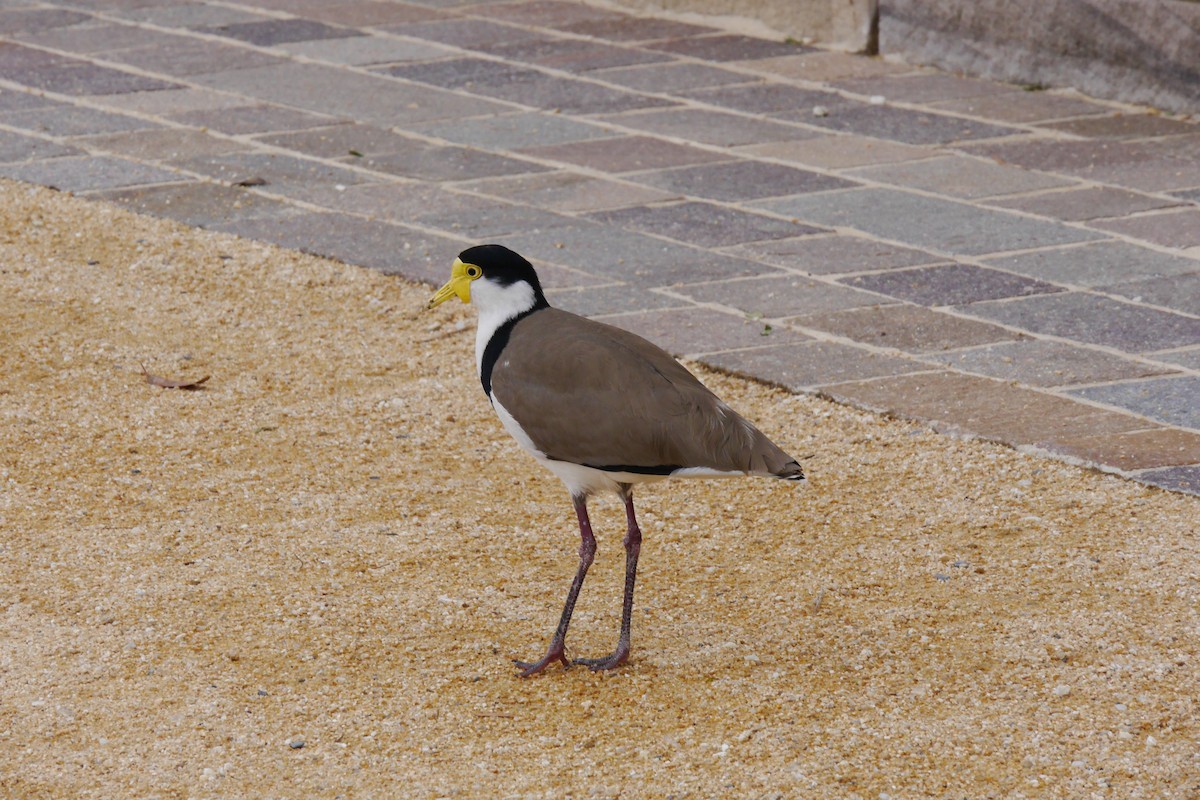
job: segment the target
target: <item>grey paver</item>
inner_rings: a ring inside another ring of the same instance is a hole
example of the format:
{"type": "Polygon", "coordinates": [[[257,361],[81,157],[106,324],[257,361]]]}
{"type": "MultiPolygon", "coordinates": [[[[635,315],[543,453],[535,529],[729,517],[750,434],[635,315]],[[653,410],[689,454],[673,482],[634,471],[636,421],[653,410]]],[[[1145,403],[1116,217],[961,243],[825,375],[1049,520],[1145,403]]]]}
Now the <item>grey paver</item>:
{"type": "Polygon", "coordinates": [[[548,299],[553,306],[586,316],[621,314],[639,311],[652,311],[668,308],[685,308],[691,305],[687,301],[626,284],[553,291],[548,293],[548,299]]]}
{"type": "Polygon", "coordinates": [[[584,213],[660,202],[679,198],[675,195],[646,187],[642,187],[567,171],[549,172],[465,182],[459,187],[475,192],[512,199],[564,212],[584,213]]]}
{"type": "Polygon", "coordinates": [[[1025,338],[1020,340],[987,345],[951,353],[928,355],[928,360],[959,370],[1034,386],[1054,387],[1123,380],[1163,374],[1172,371],[1169,367],[1157,366],[1148,362],[1119,357],[1103,351],[1042,339],[1025,338]]]}
{"type": "Polygon", "coordinates": [[[706,64],[683,62],[607,69],[594,73],[591,78],[614,83],[638,90],[652,92],[669,92],[706,87],[748,83],[755,79],[744,74],[706,64]]]}
{"type": "Polygon", "coordinates": [[[1016,297],[1062,291],[1058,286],[1008,273],[965,264],[946,265],[889,271],[846,278],[843,283],[922,305],[933,306],[948,306],[1009,297],[1016,297]]]}
{"type": "Polygon", "coordinates": [[[650,46],[658,50],[717,62],[749,60],[791,55],[804,52],[809,49],[796,44],[782,43],[740,35],[720,33],[715,35],[678,38],[654,43],[650,46]]]}
{"type": "Polygon", "coordinates": [[[428,43],[414,42],[388,37],[355,35],[347,38],[327,38],[290,42],[279,46],[283,51],[330,63],[362,66],[395,62],[424,60],[447,56],[454,52],[446,48],[428,43]]]}
{"type": "Polygon", "coordinates": [[[1169,490],[1200,494],[1200,464],[1185,466],[1178,466],[1141,472],[1136,476],[1143,482],[1169,490]]]}
{"type": "Polygon", "coordinates": [[[443,139],[451,142],[494,150],[515,150],[530,151],[538,148],[610,137],[614,134],[603,127],[555,114],[534,111],[530,112],[516,112],[473,120],[468,125],[457,122],[412,126],[414,130],[428,136],[443,139]]]}
{"type": "Polygon", "coordinates": [[[272,193],[291,196],[308,190],[315,186],[347,186],[367,181],[367,177],[360,173],[322,163],[290,156],[267,153],[246,152],[213,156],[194,156],[174,161],[175,166],[230,184],[262,181],[265,188],[272,193]]]}
{"type": "Polygon", "coordinates": [[[925,73],[913,75],[872,76],[868,79],[854,78],[832,82],[837,88],[864,95],[876,95],[885,97],[889,101],[902,101],[908,103],[924,103],[999,95],[1004,98],[1021,90],[1011,85],[941,73],[925,73]]]}
{"type": "Polygon", "coordinates": [[[780,267],[805,273],[827,275],[893,269],[937,263],[946,259],[923,251],[901,247],[876,240],[852,236],[838,235],[766,240],[739,245],[729,252],[743,253],[780,267]]]}
{"type": "Polygon", "coordinates": [[[662,62],[671,60],[669,55],[645,50],[614,46],[597,42],[583,42],[573,38],[560,37],[549,39],[492,45],[480,45],[476,49],[494,56],[564,71],[580,73],[600,69],[662,62]]]}
{"type": "Polygon", "coordinates": [[[1180,134],[1195,133],[1196,129],[1194,124],[1156,114],[1137,114],[1122,113],[1113,115],[1095,116],[1057,122],[1042,123],[1044,127],[1084,137],[1110,139],[1142,138],[1180,134]]]}
{"type": "Polygon", "coordinates": [[[637,175],[631,179],[665,190],[703,198],[731,201],[750,200],[846,188],[857,185],[851,181],[815,172],[758,161],[735,161],[676,168],[637,175]]]}
{"type": "Polygon", "coordinates": [[[789,141],[817,136],[796,126],[791,126],[762,119],[754,119],[724,112],[692,108],[681,108],[619,115],[600,115],[600,119],[616,125],[657,134],[689,139],[711,145],[730,146],[760,143],[766,141],[789,141]]]}
{"type": "Polygon", "coordinates": [[[324,39],[339,39],[354,35],[352,29],[328,25],[317,21],[294,18],[292,19],[267,19],[233,23],[204,28],[202,32],[234,39],[262,46],[272,46],[286,43],[324,39]]]}
{"type": "Polygon", "coordinates": [[[1200,429],[1200,380],[1200,376],[1179,376],[1155,378],[1123,383],[1077,389],[1072,394],[1097,402],[1121,408],[1170,424],[1188,428],[1200,429]]]}
{"type": "MultiPolygon", "coordinates": [[[[414,230],[403,226],[334,213],[308,213],[291,216],[241,219],[228,223],[214,224],[214,229],[235,233],[244,237],[269,241],[282,246],[391,272],[401,270],[407,265],[414,267],[414,272],[423,273],[423,255],[463,249],[463,241],[414,230]]],[[[434,280],[434,272],[430,269],[425,279],[434,280]]],[[[444,262],[439,265],[439,273],[445,274],[444,262]]]]}
{"type": "MultiPolygon", "coordinates": [[[[729,160],[730,157],[694,147],[645,136],[610,136],[608,138],[525,149],[530,155],[613,173],[632,172],[729,160]]],[[[646,182],[671,191],[673,187],[664,186],[651,179],[646,182]]]]}
{"type": "Polygon", "coordinates": [[[806,89],[782,83],[763,83],[755,85],[745,85],[684,91],[679,94],[699,102],[751,113],[762,114],[785,111],[792,112],[798,109],[811,111],[813,107],[844,102],[841,96],[834,92],[824,90],[806,89]]]}
{"type": "Polygon", "coordinates": [[[1083,221],[1107,217],[1116,217],[1154,209],[1180,205],[1179,201],[1111,187],[1097,186],[1072,189],[1016,198],[1004,198],[992,200],[989,204],[1062,220],[1073,221],[1083,221]]]}
{"type": "Polygon", "coordinates": [[[885,348],[893,348],[911,353],[930,353],[1016,339],[1018,334],[1000,327],[921,307],[905,304],[867,306],[839,311],[804,315],[791,320],[798,326],[832,333],[850,340],[885,348]]]}
{"type": "Polygon", "coordinates": [[[887,298],[865,291],[822,282],[801,276],[769,274],[759,278],[699,283],[678,287],[674,291],[683,296],[705,303],[717,303],[746,313],[769,318],[778,318],[864,307],[892,302],[887,298]]]}
{"type": "Polygon", "coordinates": [[[486,241],[499,237],[530,230],[549,230],[574,224],[573,218],[538,209],[494,202],[478,198],[470,198],[476,206],[467,210],[454,209],[419,213],[407,220],[422,226],[439,229],[460,237],[476,241],[486,241]]]}
{"type": "Polygon", "coordinates": [[[794,222],[701,202],[687,202],[673,205],[646,206],[600,212],[590,215],[594,219],[633,230],[660,235],[680,241],[714,247],[775,238],[785,238],[820,232],[817,228],[801,225],[794,222]]]}
{"type": "Polygon", "coordinates": [[[130,156],[153,161],[168,161],[197,156],[215,155],[246,151],[250,146],[229,139],[212,136],[199,130],[175,128],[156,128],[151,130],[137,130],[91,136],[78,139],[78,143],[92,150],[130,156]]]}
{"type": "Polygon", "coordinates": [[[670,286],[676,284],[761,274],[771,269],[755,262],[686,246],[600,224],[581,224],[576,226],[545,231],[531,231],[503,238],[501,242],[529,257],[580,269],[599,276],[644,286],[670,286]]]}
{"type": "Polygon", "coordinates": [[[133,211],[177,220],[186,224],[202,227],[209,227],[252,218],[287,216],[302,213],[298,208],[239,188],[200,182],[191,182],[132,189],[110,190],[90,195],[124,206],[133,211]]]}
{"type": "Polygon", "coordinates": [[[469,88],[473,93],[543,110],[594,115],[674,105],[670,100],[601,85],[532,71],[508,73],[507,79],[476,83],[469,88]]]}
{"type": "Polygon", "coordinates": [[[40,161],[5,165],[0,165],[0,175],[32,183],[55,187],[62,190],[78,192],[158,183],[178,180],[179,174],[131,160],[112,157],[70,156],[40,161]]]}
{"type": "Polygon", "coordinates": [[[1007,136],[1020,133],[1019,129],[957,117],[885,105],[846,102],[832,108],[827,116],[814,116],[811,108],[779,114],[779,117],[831,129],[913,144],[945,144],[953,142],[1007,136]]]}
{"type": "Polygon", "coordinates": [[[1017,255],[988,258],[985,263],[1038,279],[1087,287],[1097,287],[1128,281],[1188,273],[1196,270],[1197,261],[1186,257],[1171,255],[1124,242],[1097,242],[1075,247],[1048,249],[1017,255]]]}
{"type": "Polygon", "coordinates": [[[1083,241],[1101,236],[1051,222],[1046,222],[965,204],[887,189],[864,188],[846,191],[807,195],[760,203],[763,208],[819,224],[850,227],[920,248],[931,248],[951,254],[974,255],[1083,241]]]}
{"type": "Polygon", "coordinates": [[[813,341],[796,344],[771,345],[731,352],[706,354],[702,360],[707,364],[742,375],[751,376],[796,391],[812,391],[846,382],[926,371],[927,366],[905,358],[868,351],[842,343],[813,341]]]}
{"type": "Polygon", "coordinates": [[[1071,185],[1074,181],[1062,177],[1000,164],[994,162],[959,156],[946,156],[937,158],[850,170],[850,175],[884,183],[913,187],[954,197],[972,199],[1040,190],[1071,185]]]}
{"type": "Polygon", "coordinates": [[[1181,366],[1200,372],[1200,344],[1192,348],[1183,349],[1166,353],[1156,353],[1154,358],[1158,361],[1181,366]]]}
{"type": "Polygon", "coordinates": [[[463,118],[501,112],[507,108],[478,98],[468,98],[433,88],[412,86],[380,77],[350,72],[331,66],[311,64],[287,64],[281,66],[263,67],[197,76],[195,80],[206,85],[234,91],[269,102],[283,104],[318,113],[350,116],[361,120],[388,125],[400,125],[455,118],[463,118]]]}
{"type": "Polygon", "coordinates": [[[6,72],[5,78],[33,89],[77,96],[128,93],[178,88],[178,84],[171,82],[81,61],[71,61],[15,72],[6,72]]]}
{"type": "Polygon", "coordinates": [[[181,78],[236,69],[244,69],[281,64],[285,62],[276,56],[243,47],[239,47],[192,39],[182,36],[174,36],[172,41],[149,46],[141,46],[105,55],[107,59],[119,62],[144,70],[181,78]]]}
{"type": "Polygon", "coordinates": [[[468,180],[483,177],[541,172],[549,169],[534,162],[459,146],[450,145],[446,146],[431,145],[421,142],[413,142],[402,150],[352,159],[349,163],[368,169],[394,175],[438,181],[468,180]]]}
{"type": "Polygon", "coordinates": [[[672,354],[680,356],[760,346],[765,343],[792,344],[808,338],[801,334],[785,329],[775,329],[759,321],[709,309],[693,308],[658,310],[653,313],[635,313],[604,317],[604,321],[631,331],[656,343],[672,354]]]}
{"type": "Polygon", "coordinates": [[[976,303],[960,308],[964,313],[999,322],[1036,333],[1052,335],[1087,343],[1111,347],[1130,353],[1149,352],[1180,347],[1200,341],[1200,319],[1119,301],[1099,295],[1081,292],[1067,292],[1018,299],[976,303]]]}
{"type": "Polygon", "coordinates": [[[56,104],[51,106],[6,114],[4,118],[5,124],[58,137],[63,137],[148,129],[160,127],[157,123],[131,116],[102,111],[90,108],[56,104]]]}
{"type": "Polygon", "coordinates": [[[214,109],[205,109],[176,112],[167,115],[178,122],[230,134],[254,134],[302,130],[333,125],[345,121],[338,118],[279,106],[256,104],[214,109]]]}
{"type": "Polygon", "coordinates": [[[1104,287],[1106,292],[1128,298],[1137,302],[1143,302],[1187,313],[1200,317],[1200,261],[1196,262],[1197,271],[1184,274],[1121,283],[1104,287]]]}
{"type": "Polygon", "coordinates": [[[849,134],[812,137],[807,133],[800,137],[787,140],[748,145],[739,149],[740,152],[819,168],[836,169],[878,164],[885,164],[929,158],[931,154],[930,148],[905,144],[849,134]]]}
{"type": "Polygon", "coordinates": [[[559,29],[573,33],[607,40],[625,42],[643,42],[681,38],[687,36],[711,33],[713,29],[673,20],[627,16],[608,19],[594,19],[555,25],[559,29]]]}
{"type": "Polygon", "coordinates": [[[73,155],[80,152],[76,148],[46,139],[4,131],[0,131],[0,162],[22,162],[56,158],[62,156],[73,155]]]}
{"type": "Polygon", "coordinates": [[[1005,93],[943,101],[932,104],[933,108],[1012,123],[1027,123],[1109,113],[1111,108],[1074,95],[1055,92],[1037,91],[1039,92],[1005,93]]]}
{"type": "Polygon", "coordinates": [[[1119,233],[1156,244],[1174,248],[1189,248],[1200,244],[1200,208],[1186,208],[1175,210],[1168,210],[1126,218],[1095,221],[1092,226],[1100,229],[1119,233]]]}

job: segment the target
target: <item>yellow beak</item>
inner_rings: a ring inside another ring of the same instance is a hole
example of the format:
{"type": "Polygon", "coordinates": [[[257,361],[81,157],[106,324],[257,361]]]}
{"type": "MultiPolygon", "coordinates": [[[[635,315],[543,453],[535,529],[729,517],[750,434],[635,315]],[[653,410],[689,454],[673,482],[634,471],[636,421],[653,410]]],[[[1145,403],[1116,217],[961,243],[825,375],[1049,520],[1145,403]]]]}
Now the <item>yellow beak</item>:
{"type": "Polygon", "coordinates": [[[431,309],[455,296],[465,303],[470,303],[470,284],[472,279],[467,274],[467,265],[460,260],[456,258],[452,268],[451,279],[437,291],[428,304],[428,308],[431,309]]]}

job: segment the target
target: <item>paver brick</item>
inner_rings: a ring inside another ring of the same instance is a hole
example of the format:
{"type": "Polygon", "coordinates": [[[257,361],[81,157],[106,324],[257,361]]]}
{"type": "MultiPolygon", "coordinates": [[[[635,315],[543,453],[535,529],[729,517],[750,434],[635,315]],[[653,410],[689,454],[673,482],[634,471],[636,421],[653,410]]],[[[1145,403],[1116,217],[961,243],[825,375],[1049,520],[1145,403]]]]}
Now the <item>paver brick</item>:
{"type": "Polygon", "coordinates": [[[958,198],[975,199],[1068,186],[1074,183],[1071,179],[996,163],[992,161],[959,156],[945,156],[931,159],[868,167],[850,171],[849,175],[883,183],[912,187],[958,198]]]}
{"type": "Polygon", "coordinates": [[[176,173],[130,160],[104,156],[68,156],[66,157],[4,165],[0,165],[0,175],[14,179],[57,188],[64,191],[80,192],[175,181],[181,177],[176,173]]]}
{"type": "Polygon", "coordinates": [[[1147,430],[1061,439],[1043,448],[1058,455],[1128,471],[1192,464],[1200,457],[1200,433],[1167,428],[1156,428],[1147,430]]]}
{"type": "Polygon", "coordinates": [[[1015,341],[997,343],[949,353],[927,355],[927,360],[962,371],[1038,387],[1055,387],[1141,378],[1172,372],[1171,368],[1145,361],[1122,357],[1100,350],[1072,345],[1064,342],[1033,338],[1021,338],[1015,341]]]}
{"type": "Polygon", "coordinates": [[[864,188],[845,191],[805,195],[755,204],[766,209],[818,224],[853,228],[920,248],[939,250],[952,255],[972,255],[1049,246],[1099,238],[1099,234],[1093,234],[1056,223],[1037,220],[957,202],[932,198],[891,189],[864,188]]]}
{"type": "Polygon", "coordinates": [[[795,344],[781,344],[727,352],[705,354],[701,361],[717,368],[772,383],[794,391],[835,391],[839,383],[926,371],[926,365],[901,357],[873,352],[849,345],[833,342],[812,341],[795,344]]]}
{"type": "Polygon", "coordinates": [[[635,313],[604,317],[604,321],[645,337],[676,356],[693,356],[697,354],[759,346],[765,343],[792,344],[808,338],[801,334],[785,329],[773,329],[759,321],[709,309],[692,307],[679,309],[661,309],[651,313],[635,313]]]}
{"type": "Polygon", "coordinates": [[[1147,248],[1123,242],[1108,241],[1085,244],[1075,247],[1046,249],[1017,255],[1000,256],[984,259],[987,264],[1038,279],[1086,287],[1097,287],[1129,281],[1182,274],[1195,271],[1198,262],[1190,258],[1166,254],[1147,248]]]}
{"type": "Polygon", "coordinates": [[[1124,297],[1137,302],[1143,302],[1183,312],[1200,317],[1200,261],[1196,262],[1197,271],[1182,274],[1121,283],[1104,287],[1106,292],[1124,297]]]}
{"type": "Polygon", "coordinates": [[[872,306],[891,301],[887,298],[868,292],[823,282],[797,275],[768,274],[764,276],[750,279],[697,283],[675,288],[676,292],[699,302],[720,304],[749,314],[773,319],[872,306]]]}
{"type": "Polygon", "coordinates": [[[775,42],[741,35],[720,33],[714,35],[683,37],[657,42],[650,45],[653,49],[706,60],[721,62],[750,60],[792,55],[809,51],[811,49],[797,44],[775,42]]]}
{"type": "Polygon", "coordinates": [[[843,104],[830,108],[827,116],[815,116],[811,108],[777,115],[782,118],[825,128],[911,144],[947,144],[953,142],[995,138],[1021,133],[1018,129],[964,118],[884,105],[878,105],[844,101],[843,104]]]}
{"type": "Polygon", "coordinates": [[[1196,494],[1200,494],[1200,463],[1191,465],[1179,466],[1141,472],[1137,474],[1138,479],[1148,484],[1170,490],[1196,494]]]}
{"type": "Polygon", "coordinates": [[[707,64],[684,62],[672,62],[607,69],[594,73],[590,77],[641,91],[668,93],[691,89],[732,84],[745,84],[755,79],[747,75],[707,64]]]}
{"type": "Polygon", "coordinates": [[[632,185],[567,171],[549,172],[481,180],[459,184],[459,188],[493,196],[517,200],[545,208],[566,212],[584,213],[661,202],[679,198],[668,193],[646,187],[632,185]]]}
{"type": "Polygon", "coordinates": [[[858,184],[845,179],[801,169],[758,161],[741,160],[691,166],[637,174],[632,180],[666,190],[696,197],[727,201],[740,201],[848,188],[858,184]]]}
{"type": "Polygon", "coordinates": [[[1200,244],[1200,209],[1193,208],[1170,210],[1124,218],[1097,221],[1092,223],[1093,227],[1126,235],[1156,244],[1174,248],[1189,248],[1200,244]]]}
{"type": "MultiPolygon", "coordinates": [[[[633,172],[730,160],[731,157],[694,147],[645,136],[629,135],[524,149],[524,153],[541,158],[573,164],[605,172],[620,173],[633,172]]],[[[671,192],[672,187],[658,186],[671,192]]],[[[659,185],[656,181],[650,180],[651,185],[659,185]]]]}
{"type": "Polygon", "coordinates": [[[1108,217],[1118,217],[1138,212],[1179,205],[1181,201],[1174,201],[1164,198],[1107,186],[1089,186],[1036,195],[990,200],[990,205],[1017,210],[1061,220],[1074,221],[1084,221],[1108,217]]]}
{"type": "Polygon", "coordinates": [[[686,202],[672,205],[646,206],[599,212],[589,215],[593,219],[632,230],[654,234],[707,247],[717,247],[764,239],[781,238],[817,233],[819,229],[784,220],[712,204],[699,202],[686,202]]]}
{"type": "Polygon", "coordinates": [[[618,115],[601,115],[599,119],[616,125],[657,134],[689,139],[711,145],[732,146],[759,143],[766,141],[787,141],[816,137],[815,133],[799,127],[717,111],[692,108],[679,108],[618,115]]]}
{"type": "Polygon", "coordinates": [[[1016,297],[1062,291],[1062,287],[1008,273],[965,264],[891,270],[884,272],[842,279],[843,283],[918,304],[929,306],[948,306],[1009,297],[1016,297]]]}
{"type": "MultiPolygon", "coordinates": [[[[1185,428],[1200,429],[1200,376],[1185,375],[1153,378],[1129,382],[1076,389],[1070,393],[1076,396],[1123,409],[1169,424],[1185,428]]],[[[1199,451],[1189,462],[1200,458],[1199,451]]],[[[1192,341],[1200,341],[1199,336],[1192,341]]]]}
{"type": "Polygon", "coordinates": [[[1090,408],[1065,398],[991,379],[946,372],[937,372],[883,378],[840,384],[827,391],[836,398],[873,408],[888,409],[902,416],[933,422],[941,430],[970,432],[986,438],[1018,444],[1045,446],[1054,442],[1084,436],[1122,433],[1146,428],[1145,422],[1133,416],[1090,408]]]}
{"type": "Polygon", "coordinates": [[[1018,339],[1019,334],[1001,327],[922,307],[904,304],[869,306],[819,314],[808,314],[792,319],[793,323],[801,327],[825,331],[851,340],[878,347],[891,348],[914,354],[928,353],[1018,339]]]}
{"type": "Polygon", "coordinates": [[[982,302],[960,307],[964,313],[1002,323],[1036,333],[1055,336],[1080,342],[1110,347],[1129,353],[1149,352],[1180,347],[1200,342],[1200,319],[1116,300],[1100,295],[1081,292],[1065,292],[1016,299],[982,302]]]}
{"type": "Polygon", "coordinates": [[[810,274],[828,275],[900,268],[937,263],[945,259],[923,251],[906,248],[871,239],[852,236],[837,235],[765,240],[741,244],[729,252],[745,254],[782,268],[810,274]]]}

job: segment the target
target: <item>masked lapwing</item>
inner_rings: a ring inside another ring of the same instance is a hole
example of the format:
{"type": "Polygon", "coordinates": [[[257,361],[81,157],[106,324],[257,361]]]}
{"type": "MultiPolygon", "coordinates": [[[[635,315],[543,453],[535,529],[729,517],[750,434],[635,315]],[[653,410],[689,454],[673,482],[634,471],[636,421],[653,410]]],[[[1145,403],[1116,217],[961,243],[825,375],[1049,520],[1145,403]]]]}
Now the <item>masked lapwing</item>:
{"type": "Polygon", "coordinates": [[[579,565],[547,652],[538,662],[516,662],[523,677],[536,674],[555,662],[583,664],[594,670],[608,670],[623,664],[629,656],[634,586],[642,536],[635,515],[632,488],[637,483],[680,477],[766,476],[793,481],[805,480],[801,466],[743,417],[737,414],[664,350],[630,332],[549,306],[531,263],[506,247],[493,244],[467,248],[453,264],[450,280],[429,300],[430,309],[455,296],[478,309],[476,360],[480,382],[503,426],[526,451],[562,480],[571,495],[580,530],[579,565]],[[602,491],[614,491],[623,501],[627,517],[625,586],[620,632],[615,652],[602,658],[569,660],[564,645],[573,609],[597,548],[586,509],[588,497],[602,491]]]}

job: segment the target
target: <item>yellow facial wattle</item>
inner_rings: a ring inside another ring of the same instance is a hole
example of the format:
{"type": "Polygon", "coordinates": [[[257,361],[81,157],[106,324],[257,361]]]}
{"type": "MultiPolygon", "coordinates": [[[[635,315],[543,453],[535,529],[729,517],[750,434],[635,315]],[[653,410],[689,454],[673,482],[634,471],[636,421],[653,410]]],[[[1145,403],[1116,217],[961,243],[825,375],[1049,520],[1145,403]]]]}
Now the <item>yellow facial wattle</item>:
{"type": "Polygon", "coordinates": [[[428,308],[433,308],[454,296],[458,297],[463,303],[470,303],[470,283],[482,276],[482,269],[475,264],[467,264],[456,258],[453,266],[450,280],[437,291],[428,303],[428,308]]]}

